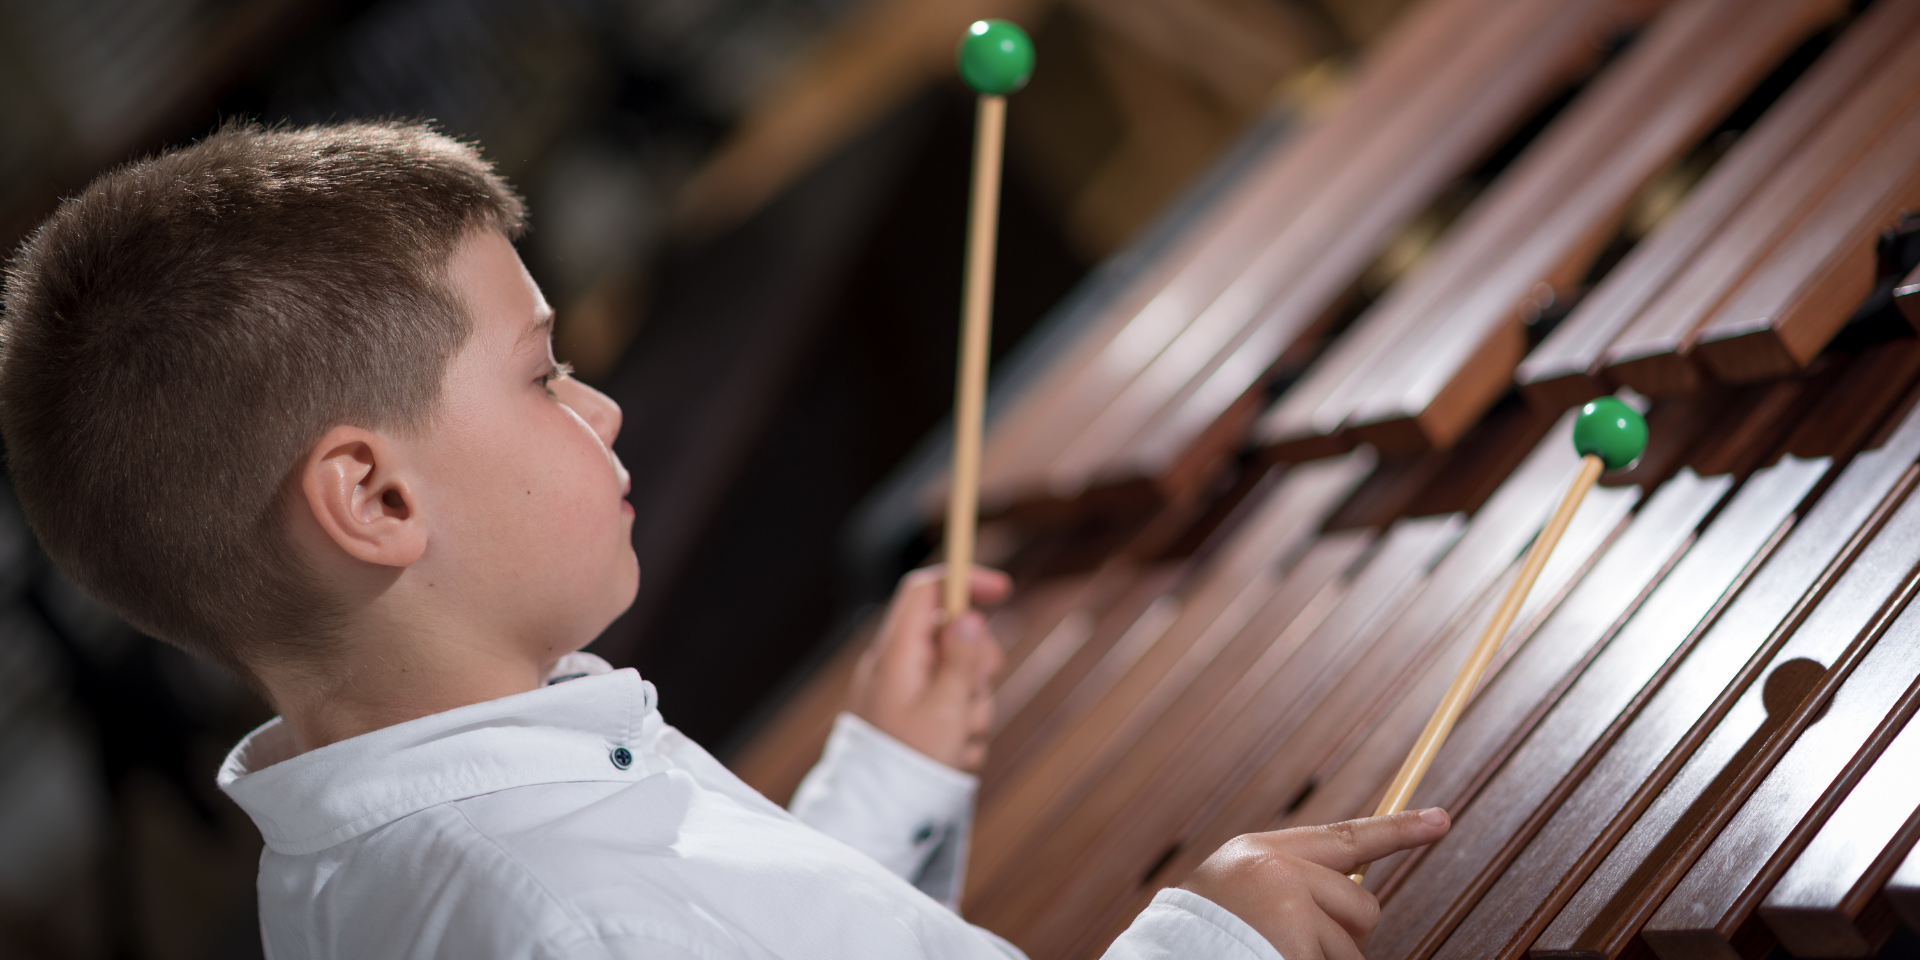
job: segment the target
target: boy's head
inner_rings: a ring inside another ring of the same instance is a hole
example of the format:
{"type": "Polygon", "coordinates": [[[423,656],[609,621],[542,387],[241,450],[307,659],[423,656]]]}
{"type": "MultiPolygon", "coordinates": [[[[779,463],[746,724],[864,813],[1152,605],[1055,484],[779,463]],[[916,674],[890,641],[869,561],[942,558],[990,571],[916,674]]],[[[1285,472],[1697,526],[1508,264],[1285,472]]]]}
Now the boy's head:
{"type": "Polygon", "coordinates": [[[626,540],[625,475],[608,451],[620,416],[610,400],[555,373],[546,339],[552,316],[507,240],[523,228],[523,205],[472,148],[418,125],[380,122],[289,130],[234,125],[196,144],[106,174],[60,208],[8,266],[0,344],[0,421],[15,489],[46,550],[68,574],[140,628],[248,673],[322,663],[363,609],[401,596],[441,598],[509,629],[566,615],[509,603],[516,590],[539,590],[564,603],[569,590],[587,589],[581,623],[560,623],[536,644],[579,646],[630,601],[637,575],[626,540]],[[593,568],[565,570],[572,554],[593,568]]]}

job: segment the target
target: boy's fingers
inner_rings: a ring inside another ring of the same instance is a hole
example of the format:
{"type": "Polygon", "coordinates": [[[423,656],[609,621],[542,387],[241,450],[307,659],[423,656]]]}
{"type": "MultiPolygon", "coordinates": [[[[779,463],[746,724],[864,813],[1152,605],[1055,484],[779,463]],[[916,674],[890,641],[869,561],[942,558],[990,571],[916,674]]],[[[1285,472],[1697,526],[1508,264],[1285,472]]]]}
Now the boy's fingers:
{"type": "Polygon", "coordinates": [[[929,644],[937,618],[941,573],[937,566],[911,571],[902,580],[876,643],[883,670],[897,681],[908,682],[931,671],[929,644]]]}
{"type": "Polygon", "coordinates": [[[998,642],[989,632],[983,639],[976,663],[976,686],[981,695],[989,695],[993,689],[994,682],[1001,673],[1005,665],[1005,655],[998,642]]]}
{"type": "Polygon", "coordinates": [[[1007,574],[999,570],[976,565],[972,567],[969,587],[971,602],[977,606],[990,606],[1001,602],[1011,591],[1011,579],[1007,574]]]}
{"type": "Polygon", "coordinates": [[[1445,835],[1450,824],[1447,814],[1438,807],[1424,810],[1408,811],[1388,816],[1358,819],[1323,826],[1291,829],[1263,835],[1263,839],[1279,851],[1343,873],[1396,852],[1432,843],[1445,835]]]}
{"type": "Polygon", "coordinates": [[[990,730],[992,722],[994,705],[991,696],[987,697],[977,697],[970,701],[966,710],[966,729],[970,736],[985,738],[990,730]]]}
{"type": "Polygon", "coordinates": [[[895,608],[903,613],[932,622],[940,606],[943,577],[942,569],[936,566],[914,570],[905,576],[896,592],[895,608]]]}
{"type": "Polygon", "coordinates": [[[957,768],[965,772],[977,773],[983,766],[987,753],[987,748],[985,742],[974,742],[970,741],[962,747],[957,768]]]}
{"type": "Polygon", "coordinates": [[[912,603],[917,606],[931,607],[937,606],[944,577],[943,568],[937,565],[914,569],[903,576],[896,590],[896,603],[912,603]]]}
{"type": "Polygon", "coordinates": [[[979,683],[981,657],[985,656],[984,648],[991,644],[983,618],[978,612],[968,611],[942,629],[940,643],[941,657],[934,681],[942,696],[952,697],[957,704],[970,700],[979,683]]]}
{"type": "MultiPolygon", "coordinates": [[[[887,682],[902,689],[916,688],[960,663],[949,664],[954,657],[942,640],[936,638],[936,627],[945,616],[941,608],[945,570],[940,564],[912,571],[902,578],[880,636],[875,639],[876,661],[875,672],[884,676],[887,682]]],[[[972,571],[971,584],[974,603],[994,603],[1010,593],[1011,581],[1003,572],[976,566],[972,571]]],[[[986,683],[998,661],[988,659],[983,666],[978,651],[967,645],[959,660],[975,666],[975,673],[986,683]]]]}
{"type": "MultiPolygon", "coordinates": [[[[1003,600],[1010,594],[1012,587],[1011,577],[1002,571],[988,567],[973,565],[970,570],[969,583],[970,604],[978,606],[991,606],[1003,600]]],[[[944,581],[946,577],[945,564],[933,564],[910,572],[902,579],[901,592],[905,591],[910,585],[916,588],[930,585],[932,601],[937,606],[944,598],[944,581]]]]}
{"type": "Polygon", "coordinates": [[[1363,954],[1346,930],[1334,918],[1322,913],[1315,922],[1315,930],[1319,944],[1320,956],[1328,960],[1363,960],[1363,954]]]}
{"type": "Polygon", "coordinates": [[[1310,891],[1321,912],[1339,926],[1354,945],[1365,947],[1379,919],[1378,900],[1360,884],[1355,883],[1344,873],[1324,868],[1309,866],[1302,869],[1310,871],[1310,891]]]}
{"type": "Polygon", "coordinates": [[[1325,955],[1321,943],[1326,918],[1318,915],[1313,905],[1296,900],[1270,912],[1257,906],[1253,909],[1261,911],[1260,922],[1253,922],[1253,917],[1242,915],[1286,960],[1318,960],[1325,955]]]}

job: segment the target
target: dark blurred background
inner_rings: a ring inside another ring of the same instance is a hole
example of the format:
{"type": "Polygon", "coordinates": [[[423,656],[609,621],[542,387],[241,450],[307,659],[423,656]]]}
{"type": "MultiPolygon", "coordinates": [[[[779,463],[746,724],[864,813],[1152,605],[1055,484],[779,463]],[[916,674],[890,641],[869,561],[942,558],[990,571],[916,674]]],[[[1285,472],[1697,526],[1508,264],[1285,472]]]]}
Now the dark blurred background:
{"type": "MultiPolygon", "coordinates": [[[[1102,291],[1168,239],[1248,149],[1277,137],[1336,98],[1341,67],[1391,20],[1400,0],[0,0],[0,242],[9,252],[58,201],[110,166],[201,136],[233,117],[299,124],[362,117],[424,117],[477,142],[532,203],[533,227],[521,251],[559,311],[557,351],[626,409],[619,452],[633,473],[641,597],[592,649],[656,681],[668,719],[725,757],[779,693],[932,548],[902,480],[937,465],[951,388],[973,99],[951,76],[952,49],[967,21],[1008,16],[1034,33],[1041,56],[1033,84],[1013,100],[995,310],[997,383],[1044,362],[1102,291]]],[[[11,496],[0,485],[0,958],[243,958],[260,955],[251,884],[260,841],[245,817],[213,789],[213,772],[228,746],[271,712],[231,677],[134,632],[73,587],[41,556],[11,496]]]]}

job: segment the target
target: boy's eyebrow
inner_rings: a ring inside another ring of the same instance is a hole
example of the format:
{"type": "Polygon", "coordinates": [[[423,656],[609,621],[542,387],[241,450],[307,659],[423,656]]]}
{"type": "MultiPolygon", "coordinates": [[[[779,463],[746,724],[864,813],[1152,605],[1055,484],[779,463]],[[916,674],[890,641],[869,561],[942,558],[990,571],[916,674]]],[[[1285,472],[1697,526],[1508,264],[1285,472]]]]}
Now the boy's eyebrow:
{"type": "Polygon", "coordinates": [[[551,307],[542,307],[534,321],[523,335],[523,341],[534,340],[544,340],[553,330],[555,314],[551,307]]]}

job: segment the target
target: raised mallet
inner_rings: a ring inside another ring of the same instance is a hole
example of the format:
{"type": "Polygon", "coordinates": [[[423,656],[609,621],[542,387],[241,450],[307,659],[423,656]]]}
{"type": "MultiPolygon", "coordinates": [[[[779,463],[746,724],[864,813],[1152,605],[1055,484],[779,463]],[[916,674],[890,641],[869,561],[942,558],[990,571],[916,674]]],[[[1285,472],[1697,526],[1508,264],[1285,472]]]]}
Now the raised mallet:
{"type": "Polygon", "coordinates": [[[1017,25],[1001,20],[981,20],[970,25],[956,53],[961,77],[979,94],[963,292],[962,319],[953,427],[954,448],[945,537],[946,550],[943,607],[950,618],[968,609],[978,507],[983,414],[1006,110],[1005,95],[1026,85],[1036,60],[1031,40],[1017,25]]]}
{"type": "MultiPolygon", "coordinates": [[[[1589,490],[1604,470],[1628,466],[1644,452],[1648,435],[1646,422],[1637,411],[1610,396],[1584,404],[1574,423],[1573,443],[1582,460],[1580,470],[1567,493],[1527,552],[1518,574],[1399,770],[1374,814],[1383,817],[1403,810],[1464,709],[1550,555],[1589,490]]],[[[1368,865],[1363,865],[1350,876],[1357,882],[1364,879],[1368,865]]]]}

